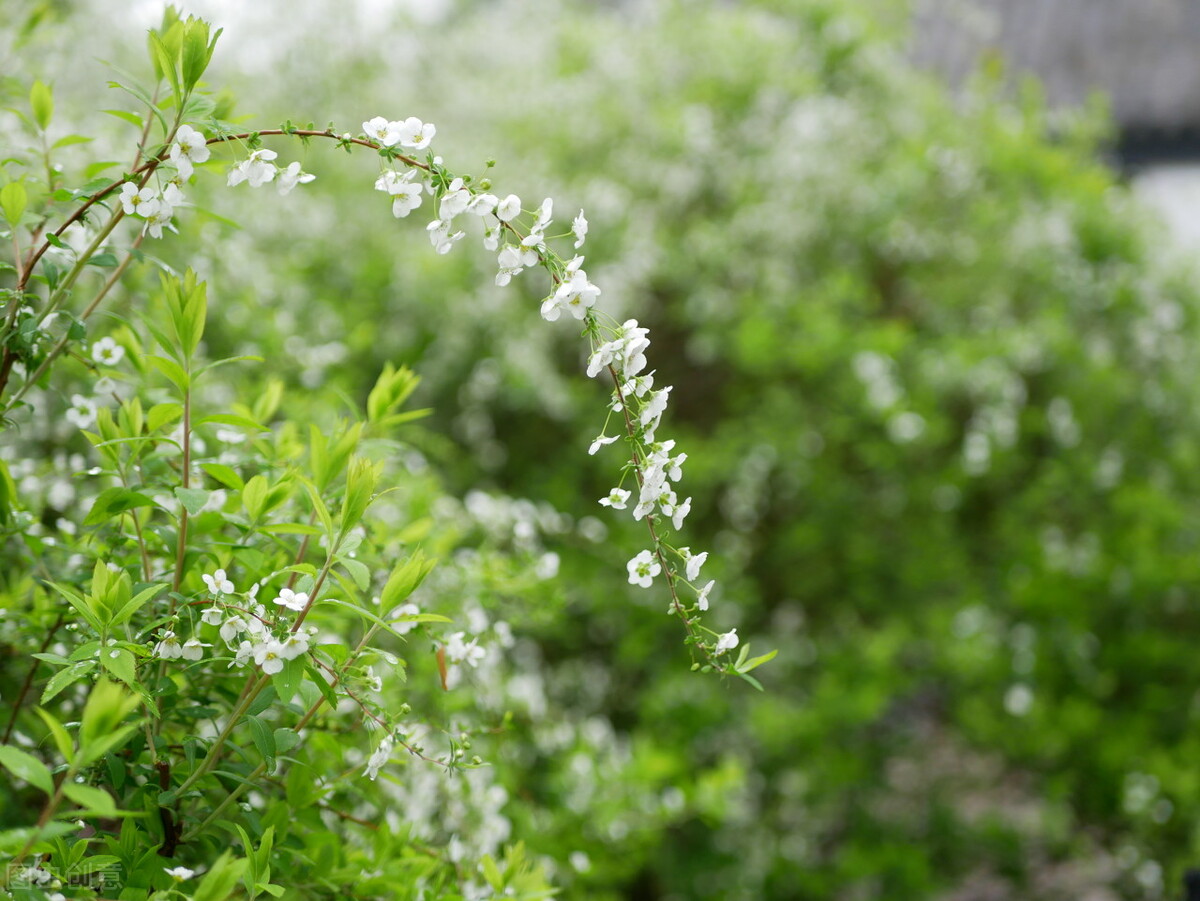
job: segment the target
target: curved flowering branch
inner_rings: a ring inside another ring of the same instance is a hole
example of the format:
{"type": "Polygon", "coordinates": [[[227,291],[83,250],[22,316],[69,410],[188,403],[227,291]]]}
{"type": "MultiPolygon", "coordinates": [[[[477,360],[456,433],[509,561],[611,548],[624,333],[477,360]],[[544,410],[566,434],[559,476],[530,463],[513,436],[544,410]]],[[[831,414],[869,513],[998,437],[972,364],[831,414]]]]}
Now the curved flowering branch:
{"type": "MultiPolygon", "coordinates": [[[[496,285],[504,287],[527,268],[542,268],[550,275],[552,290],[539,307],[542,318],[553,323],[566,313],[581,323],[591,349],[586,372],[592,378],[606,371],[613,385],[610,413],[619,414],[620,434],[598,436],[588,449],[591,454],[623,437],[629,452],[622,479],[599,504],[622,511],[633,501],[632,516],[646,522],[650,545],[627,563],[629,583],[648,588],[661,574],[670,597],[668,611],[682,621],[695,668],[743,675],[764,659],[745,662],[745,648],[736,663],[726,654],[740,643],[735,629],[720,635],[701,624],[699,614],[707,610],[714,580],[699,585],[699,576],[709,554],[667,544],[668,530],[678,531],[691,510],[692,498],[679,499],[676,490],[687,454],[674,452],[675,442],[656,437],[672,386],[654,386],[654,372],[647,372],[648,330],[632,319],[619,324],[594,308],[601,291],[586,275],[581,254],[565,259],[553,250],[550,241],[573,237],[575,252],[585,244],[589,225],[582,209],[562,234],[547,234],[553,222],[553,201],[547,197],[535,211],[525,211],[518,196],[490,194],[490,181],[452,173],[429,148],[437,128],[414,117],[393,121],[378,116],[363,123],[361,134],[293,127],[238,132],[211,121],[209,137],[191,125],[177,123],[161,146],[124,177],[87,196],[77,210],[30,255],[23,273],[25,278],[54,240],[98,203],[116,194],[121,205],[112,218],[124,216],[143,220],[143,235],[159,238],[186,201],[182,191],[200,165],[208,162],[213,144],[235,144],[247,147],[247,156],[228,171],[227,184],[259,187],[273,182],[282,195],[316,178],[295,162],[280,167],[276,151],[261,147],[261,138],[272,136],[333,140],[346,151],[359,146],[379,154],[382,168],[373,186],[391,198],[393,216],[404,219],[431,197],[437,215],[425,227],[434,250],[443,255],[466,236],[459,217],[481,221],[483,248],[496,254],[496,285]],[[160,173],[166,166],[174,169],[165,180],[160,173]],[[534,218],[526,227],[520,224],[525,214],[534,218]],[[630,488],[622,487],[632,472],[630,488]]],[[[34,380],[29,379],[8,405],[9,410],[34,380]]],[[[0,372],[0,393],[7,379],[7,370],[0,372]]]]}

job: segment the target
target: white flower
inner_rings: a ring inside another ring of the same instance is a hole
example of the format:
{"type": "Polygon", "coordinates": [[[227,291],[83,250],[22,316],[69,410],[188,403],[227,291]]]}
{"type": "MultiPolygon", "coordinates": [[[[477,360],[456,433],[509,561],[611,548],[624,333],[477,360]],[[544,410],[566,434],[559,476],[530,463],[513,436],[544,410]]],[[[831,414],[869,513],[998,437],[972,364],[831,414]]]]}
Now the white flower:
{"type": "Polygon", "coordinates": [[[180,866],[173,868],[164,868],[165,872],[177,881],[184,881],[193,878],[195,871],[186,867],[180,866]]]}
{"type": "MultiPolygon", "coordinates": [[[[586,273],[580,268],[574,272],[569,279],[560,284],[553,297],[554,302],[564,308],[569,310],[576,319],[582,320],[586,315],[587,309],[593,306],[601,292],[597,286],[589,282],[586,273]]],[[[543,317],[545,312],[543,308],[543,317]]]]}
{"type": "Polygon", "coordinates": [[[230,171],[227,182],[230,187],[235,186],[243,181],[248,181],[251,187],[257,187],[274,179],[276,174],[276,167],[271,161],[277,158],[277,153],[268,149],[260,149],[251,153],[248,159],[240,163],[230,171]]]}
{"type": "Polygon", "coordinates": [[[211,625],[218,626],[222,625],[224,618],[224,613],[222,609],[214,605],[204,611],[200,619],[205,623],[211,625]]]}
{"type": "Polygon", "coordinates": [[[208,644],[202,644],[198,639],[192,638],[185,642],[180,651],[180,656],[184,659],[195,661],[201,659],[203,655],[203,648],[212,646],[208,644]]]}
{"type": "Polygon", "coordinates": [[[156,209],[146,217],[146,223],[144,231],[153,238],[161,240],[163,228],[168,226],[172,231],[176,230],[170,225],[173,213],[173,208],[165,202],[159,202],[156,209]]]}
{"type": "Polygon", "coordinates": [[[92,347],[91,354],[94,361],[103,365],[115,366],[122,360],[125,354],[125,348],[117,343],[112,337],[105,337],[96,342],[92,347]]]}
{"type": "Polygon", "coordinates": [[[400,140],[399,123],[390,122],[381,116],[377,116],[368,121],[362,123],[364,133],[371,139],[377,141],[384,146],[393,146],[400,140]]]}
{"type": "Polygon", "coordinates": [[[640,416],[640,422],[644,427],[652,428],[651,423],[657,423],[667,406],[668,398],[673,386],[668,386],[651,393],[649,399],[643,407],[640,416]]]}
{"type": "Polygon", "coordinates": [[[158,207],[159,197],[158,191],[148,185],[140,188],[135,182],[125,182],[122,186],[120,199],[126,215],[150,216],[158,207]]]}
{"type": "Polygon", "coordinates": [[[739,643],[739,639],[737,635],[737,629],[735,628],[719,636],[715,649],[716,654],[720,654],[737,647],[739,643]]]}
{"type": "Polygon", "coordinates": [[[608,437],[601,435],[594,439],[589,447],[588,452],[589,455],[593,455],[598,451],[600,447],[610,444],[618,440],[619,436],[608,437]]]}
{"type": "Polygon", "coordinates": [[[465,187],[462,178],[454,178],[448,187],[439,204],[439,218],[447,221],[466,210],[471,201],[471,194],[465,187]]]}
{"type": "Polygon", "coordinates": [[[476,667],[479,661],[486,657],[487,650],[477,645],[478,638],[474,638],[469,642],[464,641],[466,632],[457,632],[452,635],[445,646],[447,658],[455,664],[466,663],[472,667],[476,667]]]}
{"type": "Polygon", "coordinates": [[[298,184],[306,184],[314,180],[317,176],[301,171],[301,164],[297,161],[292,161],[287,168],[279,171],[278,176],[277,189],[281,195],[286,195],[298,184]]]}
{"type": "Polygon", "coordinates": [[[459,231],[453,234],[449,233],[450,222],[438,219],[431,222],[426,228],[432,245],[438,254],[447,254],[454,244],[465,236],[465,232],[459,231]]]}
{"type": "Polygon", "coordinates": [[[619,488],[613,488],[609,495],[599,501],[601,505],[608,506],[615,510],[622,510],[626,509],[628,499],[630,496],[630,491],[619,488]]]}
{"type": "Polygon", "coordinates": [[[514,194],[510,194],[498,203],[495,213],[498,219],[503,222],[509,222],[521,213],[521,202],[519,197],[514,194]]]}
{"type": "Polygon", "coordinates": [[[578,249],[584,244],[588,230],[588,222],[584,215],[584,211],[581,209],[577,217],[573,220],[572,231],[575,237],[574,248],[578,249]]]}
{"type": "Polygon", "coordinates": [[[474,196],[467,205],[467,211],[481,217],[490,213],[495,210],[499,201],[495,196],[489,193],[482,193],[474,196]]]}
{"type": "Polygon", "coordinates": [[[531,230],[543,232],[550,223],[553,207],[553,202],[552,198],[545,198],[540,207],[538,216],[531,230]]]}
{"type": "Polygon", "coordinates": [[[650,587],[654,577],[661,572],[661,566],[650,550],[643,550],[627,563],[628,577],[629,583],[642,587],[650,587]]]}
{"type": "Polygon", "coordinates": [[[417,150],[421,150],[428,147],[436,133],[436,127],[431,123],[424,123],[416,117],[410,117],[402,122],[395,122],[389,123],[389,128],[395,128],[399,142],[402,146],[417,150]]]}
{"type": "Polygon", "coordinates": [[[303,631],[298,631],[290,634],[281,644],[280,656],[287,660],[291,660],[304,654],[309,650],[309,635],[303,631]]]}
{"type": "Polygon", "coordinates": [[[370,756],[364,775],[368,776],[373,782],[376,778],[381,768],[386,765],[390,758],[394,743],[391,735],[386,735],[370,756]]]}
{"type": "Polygon", "coordinates": [[[193,163],[202,163],[209,159],[211,152],[203,134],[185,123],[175,132],[176,142],[171,146],[169,158],[176,167],[180,178],[185,181],[192,176],[194,170],[193,163]]]}
{"type": "Polygon", "coordinates": [[[283,647],[278,641],[269,640],[254,648],[253,656],[256,664],[260,666],[264,674],[270,675],[280,672],[284,667],[285,656],[283,647]]]}
{"type": "Polygon", "coordinates": [[[234,659],[228,666],[244,667],[254,655],[254,646],[250,641],[244,640],[240,642],[236,651],[234,659]]]}
{"type": "Polygon", "coordinates": [[[501,228],[498,226],[485,229],[483,245],[485,249],[493,252],[497,250],[499,243],[501,228]]]}
{"type": "Polygon", "coordinates": [[[499,253],[497,261],[499,270],[496,279],[496,285],[501,287],[507,285],[513,276],[520,273],[524,268],[521,263],[521,257],[519,251],[511,245],[506,245],[499,253]]]}
{"type": "Polygon", "coordinates": [[[414,616],[418,615],[420,611],[417,605],[412,603],[407,603],[396,608],[389,614],[388,619],[394,631],[403,636],[417,627],[419,623],[411,621],[396,621],[398,617],[414,616]]]}
{"type": "Polygon", "coordinates": [[[686,579],[690,582],[696,580],[704,563],[707,559],[709,552],[703,552],[699,554],[692,554],[689,548],[680,548],[680,554],[685,559],[686,573],[686,579]]]}
{"type": "MultiPolygon", "coordinates": [[[[684,520],[690,512],[692,499],[690,495],[682,504],[674,505],[669,515],[676,530],[681,529],[684,520]]],[[[663,513],[668,513],[665,509],[663,513]]]]}
{"type": "Polygon", "coordinates": [[[403,218],[422,204],[421,185],[415,182],[406,182],[397,186],[396,190],[392,191],[393,197],[392,213],[395,218],[403,218]]]}
{"type": "Polygon", "coordinates": [[[708,596],[715,584],[715,580],[710,580],[706,585],[702,587],[698,593],[697,598],[698,607],[702,611],[707,611],[709,608],[708,596]]]}
{"type": "Polygon", "coordinates": [[[204,582],[212,593],[217,595],[226,594],[231,594],[235,592],[234,584],[226,577],[226,573],[224,569],[218,569],[211,575],[205,573],[202,577],[204,582]]]}
{"type": "Polygon", "coordinates": [[[92,400],[76,393],[71,400],[71,405],[66,412],[65,416],[68,421],[79,429],[86,429],[95,423],[97,406],[92,400]]]}
{"type": "Polygon", "coordinates": [[[164,632],[160,640],[156,645],[154,649],[154,654],[161,659],[169,659],[181,657],[183,652],[182,646],[176,635],[173,631],[168,630],[164,632]]]}
{"type": "Polygon", "coordinates": [[[308,603],[309,597],[307,593],[297,593],[288,588],[282,588],[273,603],[297,612],[303,610],[308,603]]]}
{"type": "Polygon", "coordinates": [[[219,631],[220,637],[227,643],[231,642],[237,635],[246,630],[246,622],[239,616],[235,615],[221,624],[219,631]]]}

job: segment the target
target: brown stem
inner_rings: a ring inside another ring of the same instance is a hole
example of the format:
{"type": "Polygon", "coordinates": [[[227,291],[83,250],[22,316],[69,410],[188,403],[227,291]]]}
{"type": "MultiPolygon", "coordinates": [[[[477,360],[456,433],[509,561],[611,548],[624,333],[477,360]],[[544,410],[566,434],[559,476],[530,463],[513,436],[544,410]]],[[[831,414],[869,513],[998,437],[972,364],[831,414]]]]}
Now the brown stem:
{"type": "MultiPolygon", "coordinates": [[[[0,744],[7,744],[11,737],[19,711],[33,683],[40,661],[35,659],[14,702],[11,717],[0,744]]],[[[54,623],[48,631],[37,653],[45,653],[58,629],[62,626],[64,619],[63,615],[59,614],[54,623]]]]}

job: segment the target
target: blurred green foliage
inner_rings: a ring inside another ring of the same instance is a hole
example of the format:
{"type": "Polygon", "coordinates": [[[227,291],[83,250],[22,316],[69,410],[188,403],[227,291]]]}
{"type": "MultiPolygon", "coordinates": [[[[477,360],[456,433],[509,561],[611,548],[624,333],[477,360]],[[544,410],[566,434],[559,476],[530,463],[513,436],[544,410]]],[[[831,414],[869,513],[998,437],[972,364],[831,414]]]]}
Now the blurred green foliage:
{"type": "MultiPolygon", "coordinates": [[[[984,75],[954,95],[904,62],[901,7],[837,0],[541,6],[535,3],[461,4],[435,25],[411,23],[370,44],[301,33],[273,83],[279,118],[336,115],[340,130],[372,115],[432,117],[456,159],[498,158],[497,188],[556,197],[560,221],[581,205],[593,223],[585,251],[608,310],[651,326],[653,364],[675,390],[665,434],[687,449],[692,548],[713,549],[719,621],[781,649],[761,695],[687,674],[671,621],[624,584],[623,555],[640,533],[606,519],[607,544],[561,537],[563,586],[527,619],[546,709],[517,719],[504,769],[514,836],[559,862],[567,898],[970,898],[1155,897],[1200,857],[1200,694],[1198,563],[1200,428],[1195,380],[1198,298],[1194,274],[1162,262],[1158,233],[1096,156],[1108,128],[1102,111],[1049,113],[1032,83],[1013,95],[984,75]]],[[[471,250],[434,258],[417,226],[393,223],[385,203],[363,201],[372,171],[333,164],[315,147],[304,161],[323,189],[289,195],[281,212],[215,187],[205,205],[244,224],[236,234],[214,219],[195,227],[210,238],[196,264],[226,288],[210,330],[214,356],[253,350],[298,386],[329,385],[361,399],[386,361],[407,362],[424,376],[417,402],[434,407],[434,425],[416,442],[462,490],[481,485],[545,501],[577,518],[599,513],[611,465],[584,457],[604,392],[584,380],[576,335],[538,321],[535,297],[490,290],[491,260],[471,250]]]]}

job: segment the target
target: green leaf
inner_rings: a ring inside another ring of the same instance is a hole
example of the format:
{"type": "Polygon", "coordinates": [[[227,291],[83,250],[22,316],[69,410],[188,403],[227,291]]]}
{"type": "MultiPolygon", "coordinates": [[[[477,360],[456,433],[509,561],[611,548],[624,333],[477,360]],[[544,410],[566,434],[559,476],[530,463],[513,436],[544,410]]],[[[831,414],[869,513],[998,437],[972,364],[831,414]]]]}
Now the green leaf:
{"type": "Polygon", "coordinates": [[[51,587],[66,599],[80,614],[96,633],[103,632],[102,624],[86,599],[67,587],[53,582],[47,582],[51,587]]]}
{"type": "Polygon", "coordinates": [[[144,122],[141,116],[128,111],[115,109],[101,111],[122,120],[134,126],[135,128],[140,129],[144,126],[144,122]]]}
{"type": "Polygon", "coordinates": [[[101,651],[100,661],[103,667],[127,685],[136,690],[140,688],[136,678],[136,667],[134,655],[128,650],[123,648],[108,648],[101,651]]]}
{"type": "Polygon", "coordinates": [[[227,465],[215,463],[201,463],[201,469],[218,482],[227,487],[239,491],[244,488],[245,483],[239,474],[227,465]]]}
{"type": "Polygon", "coordinates": [[[69,780],[63,783],[63,791],[66,796],[86,810],[72,812],[72,817],[90,813],[111,818],[117,813],[117,808],[111,796],[102,789],[69,780]]]}
{"type": "Polygon", "coordinates": [[[8,222],[14,226],[18,224],[27,207],[27,193],[22,183],[14,181],[5,185],[0,191],[0,208],[8,222]]]}
{"type": "Polygon", "coordinates": [[[348,558],[339,559],[339,564],[351,577],[359,589],[364,591],[367,590],[370,584],[370,571],[368,567],[360,561],[348,558]]]}
{"type": "Polygon", "coordinates": [[[251,734],[255,747],[267,762],[269,766],[273,766],[276,750],[274,734],[259,716],[249,716],[246,721],[250,728],[251,734]]]}
{"type": "Polygon", "coordinates": [[[95,139],[81,135],[74,134],[58,139],[51,147],[51,149],[58,149],[64,147],[90,142],[95,139]]]}
{"type": "Polygon", "coordinates": [[[150,408],[147,414],[147,427],[149,432],[153,433],[182,416],[183,407],[180,403],[159,403],[150,408]]]}
{"type": "Polygon", "coordinates": [[[389,577],[381,594],[381,607],[385,610],[389,610],[402,603],[422,582],[436,564],[436,559],[426,559],[422,550],[417,549],[409,558],[395,567],[389,577]]]}
{"type": "Polygon", "coordinates": [[[207,502],[211,493],[203,489],[175,488],[173,493],[190,515],[194,516],[199,514],[207,502]]]}
{"type": "Polygon", "coordinates": [[[273,737],[276,749],[278,753],[285,753],[300,743],[300,736],[293,730],[285,728],[274,729],[273,737]]]}
{"type": "Polygon", "coordinates": [[[43,131],[47,128],[53,116],[54,106],[52,90],[49,86],[39,80],[35,80],[30,93],[30,104],[35,120],[43,131]]]}
{"type": "Polygon", "coordinates": [[[226,901],[234,892],[248,865],[245,859],[232,859],[230,852],[225,851],[203,878],[192,897],[192,901],[226,901]]]}
{"type": "Polygon", "coordinates": [[[16,777],[40,789],[48,794],[53,794],[54,790],[53,779],[49,769],[39,760],[28,753],[7,745],[0,745],[0,764],[16,777]]]}
{"type": "Polygon", "coordinates": [[[150,50],[152,57],[152,61],[158,70],[168,79],[177,100],[181,98],[180,83],[177,65],[177,53],[172,53],[158,33],[151,31],[149,35],[150,50]]]}
{"type": "Polygon", "coordinates": [[[200,425],[214,423],[228,425],[253,431],[269,431],[268,427],[262,425],[249,418],[230,414],[213,414],[197,420],[196,425],[200,425]]]}
{"type": "Polygon", "coordinates": [[[74,763],[74,744],[68,732],[59,720],[41,707],[36,707],[35,711],[47,725],[57,748],[69,765],[74,763]]]}
{"type": "Polygon", "coordinates": [[[740,674],[744,674],[774,659],[778,652],[777,650],[772,650],[771,652],[758,656],[746,661],[739,660],[736,668],[740,674]]]}
{"type": "Polygon", "coordinates": [[[186,393],[190,386],[190,379],[182,367],[174,361],[158,355],[150,355],[145,358],[171,381],[182,393],[186,393]]]}
{"type": "Polygon", "coordinates": [[[304,674],[304,661],[302,657],[286,661],[284,668],[278,673],[272,675],[272,684],[280,701],[285,704],[289,702],[299,690],[304,674]]]}
{"type": "Polygon", "coordinates": [[[87,261],[87,265],[95,266],[99,268],[115,268],[119,265],[119,261],[116,255],[110,251],[96,254],[87,261]]]}
{"type": "Polygon", "coordinates": [[[109,622],[110,627],[122,624],[126,621],[143,606],[165,588],[166,584],[154,584],[144,589],[126,602],[114,612],[109,622]]]}
{"type": "Polygon", "coordinates": [[[84,526],[101,524],[131,509],[157,505],[150,497],[127,488],[118,486],[104,490],[98,495],[84,521],[84,526]]]}
{"type": "Polygon", "coordinates": [[[97,665],[94,657],[92,660],[79,662],[68,668],[57,672],[49,681],[40,698],[41,703],[46,703],[70,685],[83,679],[97,665]]]}
{"type": "MultiPolygon", "coordinates": [[[[402,640],[407,641],[405,637],[398,632],[388,623],[373,613],[355,605],[333,598],[326,598],[316,602],[318,606],[328,604],[343,607],[374,623],[386,631],[402,640]]],[[[432,614],[421,614],[420,616],[411,618],[405,617],[406,621],[447,622],[452,622],[447,618],[432,614]]]]}
{"type": "Polygon", "coordinates": [[[325,534],[323,530],[317,527],[299,523],[280,523],[261,526],[258,530],[265,534],[291,534],[308,535],[312,536],[325,534]]]}

